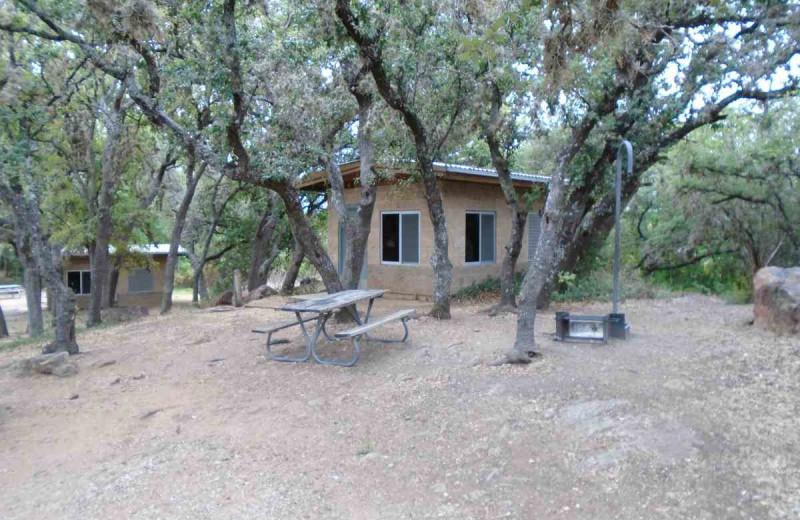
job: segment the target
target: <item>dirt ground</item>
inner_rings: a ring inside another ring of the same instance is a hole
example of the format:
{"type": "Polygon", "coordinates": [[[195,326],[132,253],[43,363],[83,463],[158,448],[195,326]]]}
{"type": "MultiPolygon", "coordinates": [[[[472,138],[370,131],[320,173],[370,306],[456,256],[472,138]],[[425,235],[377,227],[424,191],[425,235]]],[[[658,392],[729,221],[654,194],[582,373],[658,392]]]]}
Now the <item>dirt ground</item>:
{"type": "MultiPolygon", "coordinates": [[[[80,374],[63,380],[50,376],[17,378],[4,368],[0,374],[0,518],[139,519],[388,519],[415,518],[740,519],[800,518],[800,340],[763,333],[750,326],[751,307],[730,305],[698,295],[670,300],[630,301],[622,305],[634,330],[631,341],[599,345],[554,343],[553,312],[542,313],[536,327],[542,357],[528,367],[488,366],[511,342],[516,324],[512,316],[490,317],[475,306],[457,306],[451,322],[441,323],[425,317],[411,322],[411,340],[405,345],[368,345],[356,368],[270,362],[264,355],[263,337],[249,333],[253,327],[286,317],[273,310],[258,307],[219,313],[190,309],[81,334],[80,374]]],[[[0,354],[0,367],[36,352],[32,346],[0,354]]],[[[607,305],[566,306],[567,310],[608,313],[607,305]]],[[[386,300],[378,310],[405,307],[408,303],[386,300]]],[[[257,303],[263,307],[283,303],[275,298],[257,303]]],[[[297,349],[300,331],[287,333],[297,349]]]]}

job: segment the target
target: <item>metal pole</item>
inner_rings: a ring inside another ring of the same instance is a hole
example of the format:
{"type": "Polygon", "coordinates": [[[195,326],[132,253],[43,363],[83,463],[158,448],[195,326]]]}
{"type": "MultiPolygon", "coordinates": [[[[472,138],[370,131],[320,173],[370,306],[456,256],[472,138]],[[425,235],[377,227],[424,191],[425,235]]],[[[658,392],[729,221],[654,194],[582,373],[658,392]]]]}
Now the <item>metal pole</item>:
{"type": "Polygon", "coordinates": [[[619,286],[620,242],[620,217],[621,195],[622,161],[622,151],[624,146],[627,153],[627,174],[632,174],[633,160],[633,152],[631,143],[624,139],[619,146],[616,161],[615,204],[615,237],[614,260],[613,285],[613,313],[619,313],[619,286]]]}

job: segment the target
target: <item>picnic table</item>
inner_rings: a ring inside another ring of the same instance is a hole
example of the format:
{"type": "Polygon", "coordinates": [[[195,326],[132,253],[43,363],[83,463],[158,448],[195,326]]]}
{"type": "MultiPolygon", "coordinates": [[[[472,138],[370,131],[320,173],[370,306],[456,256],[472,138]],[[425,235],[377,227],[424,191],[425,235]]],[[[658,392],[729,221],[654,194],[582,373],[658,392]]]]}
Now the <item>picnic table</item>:
{"type": "Polygon", "coordinates": [[[384,343],[396,343],[405,342],[409,333],[407,321],[415,309],[404,309],[369,321],[375,299],[382,298],[386,291],[381,289],[368,289],[366,290],[348,290],[330,294],[316,294],[300,301],[291,301],[276,310],[294,313],[297,319],[282,323],[273,324],[259,329],[253,329],[255,333],[267,334],[266,352],[269,358],[276,361],[289,362],[305,362],[312,358],[319,363],[343,366],[353,366],[357,362],[360,352],[359,340],[365,338],[370,341],[384,343]],[[274,343],[271,338],[274,333],[295,326],[301,327],[306,347],[305,355],[299,357],[279,356],[274,354],[271,348],[274,343]],[[354,352],[350,361],[340,361],[321,357],[316,349],[317,343],[322,334],[328,341],[340,341],[348,339],[353,340],[354,352]],[[325,328],[326,323],[334,313],[341,310],[348,312],[354,319],[357,326],[338,332],[331,336],[325,328]],[[404,337],[398,340],[371,337],[368,333],[378,327],[399,320],[404,328],[404,337]],[[359,302],[369,301],[367,309],[362,319],[356,307],[359,302]],[[305,323],[316,322],[314,330],[310,332],[305,323]]]}

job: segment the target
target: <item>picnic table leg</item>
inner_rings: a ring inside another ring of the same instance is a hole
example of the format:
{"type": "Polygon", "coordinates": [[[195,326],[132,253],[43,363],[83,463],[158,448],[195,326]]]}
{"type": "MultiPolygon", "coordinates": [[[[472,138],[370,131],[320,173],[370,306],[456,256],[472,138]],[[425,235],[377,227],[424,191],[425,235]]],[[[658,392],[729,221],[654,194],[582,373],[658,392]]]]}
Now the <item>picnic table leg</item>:
{"type": "MultiPolygon", "coordinates": [[[[311,346],[311,354],[316,361],[322,364],[350,367],[355,365],[358,359],[360,352],[360,348],[356,338],[353,338],[354,348],[354,354],[350,360],[345,362],[320,357],[316,351],[316,346],[320,331],[324,331],[325,324],[331,315],[331,313],[326,313],[324,320],[320,314],[320,318],[321,322],[318,321],[318,325],[313,339],[310,344],[311,346]]],[[[334,339],[334,342],[339,342],[339,339],[334,339]]]]}
{"type": "MultiPolygon", "coordinates": [[[[268,333],[266,347],[267,356],[274,361],[287,362],[305,362],[309,360],[311,356],[311,345],[308,334],[303,323],[300,313],[296,313],[305,338],[306,350],[305,355],[301,357],[277,356],[272,352],[271,347],[272,344],[271,339],[273,332],[268,333]]],[[[316,333],[315,337],[319,335],[316,333]]]]}
{"type": "MultiPolygon", "coordinates": [[[[374,302],[374,297],[369,302],[368,308],[365,315],[363,323],[359,318],[356,304],[344,308],[354,319],[357,325],[362,325],[368,323],[371,310],[374,302]]],[[[328,333],[323,323],[323,333],[328,341],[341,341],[341,339],[332,336],[328,333]]]]}
{"type": "Polygon", "coordinates": [[[385,339],[375,338],[366,333],[362,334],[365,338],[372,342],[391,344],[392,343],[404,343],[407,339],[409,335],[409,330],[407,322],[408,318],[407,317],[401,319],[404,329],[404,335],[402,339],[396,340],[385,339]]]}

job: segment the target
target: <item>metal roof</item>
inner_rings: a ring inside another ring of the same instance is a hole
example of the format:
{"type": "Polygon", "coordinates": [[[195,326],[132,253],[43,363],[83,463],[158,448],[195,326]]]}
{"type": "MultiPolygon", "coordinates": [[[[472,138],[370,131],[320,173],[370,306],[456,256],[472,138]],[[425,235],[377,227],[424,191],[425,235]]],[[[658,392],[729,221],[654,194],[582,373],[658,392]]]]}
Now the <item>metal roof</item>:
{"type": "MultiPolygon", "coordinates": [[[[434,167],[443,168],[446,173],[450,172],[478,176],[494,178],[498,178],[498,175],[494,169],[455,164],[440,162],[434,162],[434,167]]],[[[526,181],[530,182],[549,183],[549,176],[536,175],[518,172],[511,172],[511,176],[512,180],[526,181]]]]}
{"type": "MultiPolygon", "coordinates": [[[[170,247],[170,243],[163,243],[159,244],[131,245],[127,248],[129,252],[138,254],[155,256],[156,255],[168,255],[170,247]]],[[[88,256],[88,251],[84,249],[67,252],[69,256],[88,256]]],[[[181,246],[178,247],[178,255],[186,255],[187,251],[181,246]]],[[[112,244],[109,248],[109,254],[113,255],[117,252],[115,248],[112,244]]]]}

